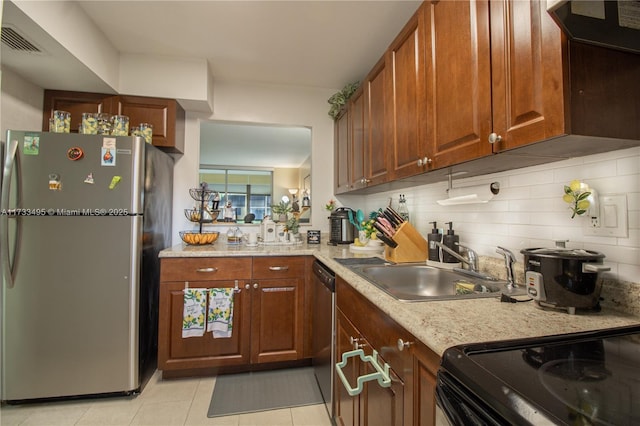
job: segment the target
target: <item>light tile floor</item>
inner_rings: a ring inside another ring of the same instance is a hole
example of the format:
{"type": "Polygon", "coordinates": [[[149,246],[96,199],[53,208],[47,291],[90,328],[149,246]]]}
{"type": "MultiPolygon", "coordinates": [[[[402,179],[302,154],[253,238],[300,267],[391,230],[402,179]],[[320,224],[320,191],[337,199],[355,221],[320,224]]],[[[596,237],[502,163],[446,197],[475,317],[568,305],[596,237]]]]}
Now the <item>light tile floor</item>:
{"type": "Polygon", "coordinates": [[[227,426],[331,426],[331,422],[323,404],[260,412],[256,413],[213,418],[208,418],[207,413],[216,377],[162,380],[159,372],[156,372],[140,395],[132,397],[122,397],[20,405],[3,405],[0,409],[0,426],[51,426],[62,425],[95,426],[99,425],[124,426],[130,425],[171,426],[179,425],[190,426],[222,425],[227,426]]]}

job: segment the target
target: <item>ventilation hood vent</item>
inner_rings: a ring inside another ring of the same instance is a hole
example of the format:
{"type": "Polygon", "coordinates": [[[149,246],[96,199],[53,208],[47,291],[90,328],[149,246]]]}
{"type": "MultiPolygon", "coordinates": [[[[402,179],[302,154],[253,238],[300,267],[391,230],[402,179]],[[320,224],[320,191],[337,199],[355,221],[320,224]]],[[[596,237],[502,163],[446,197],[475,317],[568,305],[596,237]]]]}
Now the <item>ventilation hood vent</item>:
{"type": "Polygon", "coordinates": [[[570,38],[580,41],[594,44],[604,47],[633,52],[640,53],[640,1],[620,0],[547,0],[547,9],[555,21],[570,38]]]}
{"type": "Polygon", "coordinates": [[[42,53],[42,51],[34,44],[28,40],[17,31],[13,28],[9,26],[3,26],[1,30],[1,36],[2,44],[8,47],[13,50],[28,53],[42,53]]]}

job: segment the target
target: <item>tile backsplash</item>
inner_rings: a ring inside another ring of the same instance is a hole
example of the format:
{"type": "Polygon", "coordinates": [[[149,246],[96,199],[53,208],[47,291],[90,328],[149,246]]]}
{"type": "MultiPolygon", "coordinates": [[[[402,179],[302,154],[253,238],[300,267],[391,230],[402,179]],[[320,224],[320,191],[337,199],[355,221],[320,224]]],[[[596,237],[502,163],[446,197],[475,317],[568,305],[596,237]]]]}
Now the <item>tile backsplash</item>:
{"type": "Polygon", "coordinates": [[[355,206],[371,211],[387,206],[391,198],[394,208],[398,205],[399,194],[404,194],[407,200],[412,223],[424,237],[431,229],[430,222],[436,221],[439,229],[446,229],[445,222],[453,222],[453,227],[461,242],[475,250],[481,256],[500,257],[495,251],[497,246],[503,246],[513,251],[521,265],[523,258],[519,250],[532,247],[553,247],[556,240],[568,240],[567,247],[580,248],[602,252],[606,257],[604,262],[612,271],[605,273],[607,279],[631,284],[635,294],[640,294],[640,215],[640,146],[629,149],[570,159],[552,163],[472,178],[454,177],[453,188],[500,182],[500,192],[487,204],[474,204],[441,206],[436,201],[447,198],[447,182],[424,185],[371,195],[364,197],[363,205],[355,206]],[[589,220],[586,216],[572,219],[569,205],[562,200],[564,186],[574,179],[579,179],[598,191],[599,195],[626,194],[628,217],[628,237],[601,237],[584,235],[584,228],[589,220]]]}

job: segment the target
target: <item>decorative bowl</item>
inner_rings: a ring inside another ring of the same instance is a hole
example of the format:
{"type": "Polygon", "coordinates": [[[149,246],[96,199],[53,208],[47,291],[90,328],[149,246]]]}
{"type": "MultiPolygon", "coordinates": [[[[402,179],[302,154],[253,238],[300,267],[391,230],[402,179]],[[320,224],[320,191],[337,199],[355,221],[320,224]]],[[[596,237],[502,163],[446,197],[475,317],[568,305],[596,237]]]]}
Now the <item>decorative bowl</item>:
{"type": "Polygon", "coordinates": [[[179,234],[181,238],[186,244],[191,245],[201,245],[212,244],[218,239],[219,233],[218,231],[204,231],[200,232],[193,230],[195,231],[180,231],[179,234]]]}

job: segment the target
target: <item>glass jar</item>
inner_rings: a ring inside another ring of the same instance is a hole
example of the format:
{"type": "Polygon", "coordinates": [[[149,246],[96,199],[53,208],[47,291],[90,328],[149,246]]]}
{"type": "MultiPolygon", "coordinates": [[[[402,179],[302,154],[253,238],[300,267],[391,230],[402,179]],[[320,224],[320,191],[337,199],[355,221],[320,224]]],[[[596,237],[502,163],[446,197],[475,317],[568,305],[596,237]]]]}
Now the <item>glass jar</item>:
{"type": "Polygon", "coordinates": [[[110,114],[106,113],[98,113],[97,116],[97,134],[104,135],[111,135],[111,118],[110,114]]]}
{"type": "Polygon", "coordinates": [[[80,130],[82,134],[98,134],[98,121],[97,114],[93,113],[82,113],[82,121],[81,125],[80,130]]]}
{"type": "Polygon", "coordinates": [[[140,135],[145,138],[146,143],[152,143],[153,133],[153,128],[152,124],[148,123],[140,123],[139,127],[140,131],[140,135]]]}
{"type": "Polygon", "coordinates": [[[111,135],[118,136],[129,136],[129,117],[124,115],[115,115],[111,117],[112,130],[111,128],[111,135]]]}
{"type": "Polygon", "coordinates": [[[54,121],[53,126],[53,132],[60,133],[70,133],[70,124],[71,120],[70,116],[70,112],[60,110],[56,110],[52,112],[54,121]]]}
{"type": "Polygon", "coordinates": [[[131,126],[133,127],[130,127],[130,136],[141,136],[141,134],[139,128],[140,127],[135,126],[131,126]]]}

